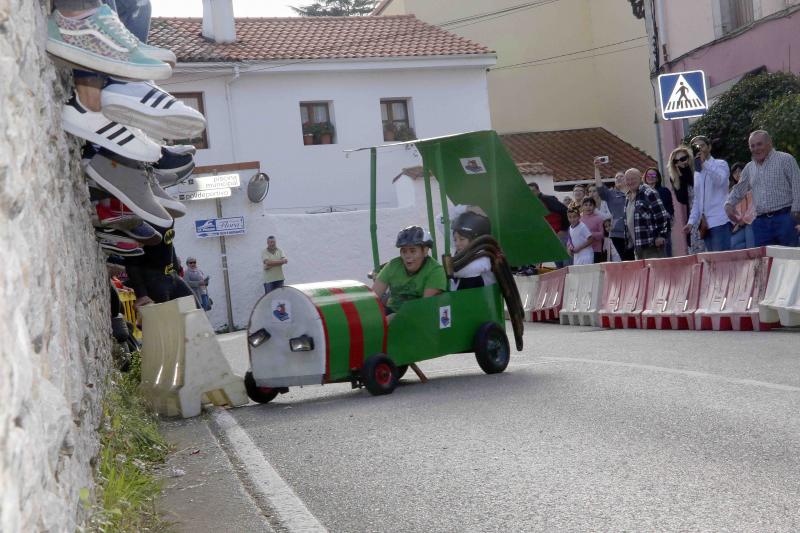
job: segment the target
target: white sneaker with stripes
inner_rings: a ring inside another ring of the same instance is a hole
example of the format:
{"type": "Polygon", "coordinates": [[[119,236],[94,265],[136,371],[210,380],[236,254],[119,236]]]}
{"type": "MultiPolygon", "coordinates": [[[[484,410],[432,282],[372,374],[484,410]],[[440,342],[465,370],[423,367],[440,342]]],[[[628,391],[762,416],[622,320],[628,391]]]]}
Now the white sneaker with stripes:
{"type": "Polygon", "coordinates": [[[165,139],[184,139],[198,136],[206,128],[206,120],[200,112],[188,106],[152,83],[144,82],[121,82],[114,79],[101,93],[103,115],[112,120],[139,128],[156,138],[165,139]]]}
{"type": "Polygon", "coordinates": [[[76,93],[62,108],[62,123],[65,131],[109,150],[121,156],[135,161],[150,162],[156,162],[162,157],[161,146],[149,138],[140,130],[108,119],[100,112],[94,112],[83,106],[76,93]]]}

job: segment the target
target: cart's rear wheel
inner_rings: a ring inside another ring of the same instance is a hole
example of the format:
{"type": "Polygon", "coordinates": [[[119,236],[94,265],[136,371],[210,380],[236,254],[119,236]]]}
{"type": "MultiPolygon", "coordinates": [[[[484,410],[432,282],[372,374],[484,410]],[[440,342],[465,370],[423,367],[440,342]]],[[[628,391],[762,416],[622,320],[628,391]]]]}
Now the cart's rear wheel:
{"type": "Polygon", "coordinates": [[[244,382],[248,397],[255,402],[260,403],[267,403],[273,400],[280,392],[278,389],[266,387],[257,387],[252,371],[247,371],[245,375],[244,382]]]}
{"type": "Polygon", "coordinates": [[[397,367],[397,379],[399,380],[403,378],[403,377],[406,373],[409,367],[409,365],[401,365],[397,367]]]}
{"type": "Polygon", "coordinates": [[[474,344],[475,353],[478,364],[485,373],[490,374],[503,372],[509,364],[510,358],[510,352],[509,343],[504,330],[497,324],[493,322],[487,322],[482,325],[476,334],[474,344]]]}
{"type": "Polygon", "coordinates": [[[377,395],[390,394],[396,387],[399,379],[397,367],[391,359],[385,355],[381,354],[377,354],[368,358],[365,362],[361,370],[361,378],[368,391],[373,395],[377,395]]]}

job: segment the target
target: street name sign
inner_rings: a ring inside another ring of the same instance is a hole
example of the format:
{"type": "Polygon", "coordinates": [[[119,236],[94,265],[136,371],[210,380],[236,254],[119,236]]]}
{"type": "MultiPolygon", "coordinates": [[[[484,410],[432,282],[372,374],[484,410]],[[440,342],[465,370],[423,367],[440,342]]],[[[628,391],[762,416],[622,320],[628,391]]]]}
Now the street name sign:
{"type": "Polygon", "coordinates": [[[700,116],[708,110],[707,95],[704,72],[700,70],[665,74],[658,76],[662,116],[666,120],[674,120],[700,116]]]}
{"type": "Polygon", "coordinates": [[[223,189],[216,189],[184,192],[180,191],[176,191],[172,193],[172,196],[179,201],[186,201],[201,200],[231,197],[231,188],[225,188],[223,189]]]}
{"type": "Polygon", "coordinates": [[[195,220],[196,237],[201,238],[205,238],[245,234],[245,222],[243,216],[235,217],[195,220]]]}
{"type": "Polygon", "coordinates": [[[177,189],[181,192],[189,192],[229,188],[240,186],[240,176],[237,172],[230,174],[209,175],[201,176],[193,176],[178,185],[177,189]]]}

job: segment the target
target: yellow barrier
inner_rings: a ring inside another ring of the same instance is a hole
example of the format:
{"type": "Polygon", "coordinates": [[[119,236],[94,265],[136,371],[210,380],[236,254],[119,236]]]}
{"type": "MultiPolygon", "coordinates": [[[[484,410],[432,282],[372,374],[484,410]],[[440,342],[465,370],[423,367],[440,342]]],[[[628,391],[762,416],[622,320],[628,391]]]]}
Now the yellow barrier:
{"type": "Polygon", "coordinates": [[[119,298],[122,305],[124,315],[126,320],[132,324],[133,324],[133,335],[138,341],[142,341],[142,333],[138,326],[138,317],[135,305],[136,296],[133,291],[118,291],[119,298]]]}

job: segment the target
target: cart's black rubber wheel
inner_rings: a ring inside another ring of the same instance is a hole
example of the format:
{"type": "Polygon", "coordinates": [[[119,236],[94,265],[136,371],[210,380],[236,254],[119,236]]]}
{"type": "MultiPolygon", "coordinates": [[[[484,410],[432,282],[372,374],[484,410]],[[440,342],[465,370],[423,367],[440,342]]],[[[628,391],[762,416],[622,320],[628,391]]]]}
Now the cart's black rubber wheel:
{"type": "Polygon", "coordinates": [[[279,394],[279,390],[277,389],[266,387],[258,387],[253,376],[252,371],[247,371],[245,375],[244,382],[248,397],[255,402],[260,403],[267,403],[273,400],[279,394]]]}
{"type": "Polygon", "coordinates": [[[474,348],[477,361],[482,370],[488,374],[499,373],[504,371],[508,365],[510,360],[510,352],[509,343],[504,330],[497,324],[493,322],[487,322],[482,325],[476,334],[474,344],[474,348]]]}
{"type": "Polygon", "coordinates": [[[361,370],[361,379],[368,391],[373,395],[391,394],[397,385],[399,380],[397,367],[391,359],[385,355],[381,354],[376,354],[369,357],[365,362],[361,370]]]}
{"type": "Polygon", "coordinates": [[[401,365],[397,367],[397,379],[399,380],[403,378],[403,377],[406,373],[409,367],[409,365],[401,365]]]}

